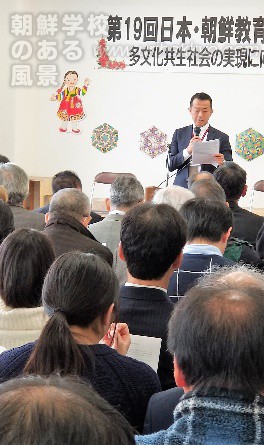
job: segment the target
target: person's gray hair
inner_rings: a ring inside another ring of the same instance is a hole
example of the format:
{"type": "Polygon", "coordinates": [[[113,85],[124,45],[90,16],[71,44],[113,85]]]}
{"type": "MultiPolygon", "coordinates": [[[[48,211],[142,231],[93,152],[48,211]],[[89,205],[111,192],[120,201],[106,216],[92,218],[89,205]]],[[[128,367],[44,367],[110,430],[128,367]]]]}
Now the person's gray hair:
{"type": "Polygon", "coordinates": [[[200,197],[211,201],[217,201],[222,203],[226,203],[226,197],[225,193],[223,189],[217,181],[210,179],[202,179],[193,183],[190,189],[196,196],[196,197],[200,197]]]}
{"type": "Polygon", "coordinates": [[[17,165],[9,162],[0,164],[0,185],[4,186],[7,191],[8,195],[8,203],[11,205],[23,204],[21,203],[27,198],[29,191],[29,179],[27,175],[23,169],[17,165]]]}
{"type": "Polygon", "coordinates": [[[144,190],[140,182],[136,178],[124,175],[118,177],[112,184],[110,190],[110,196],[111,204],[116,207],[130,207],[138,203],[144,199],[144,190]]]}
{"type": "Polygon", "coordinates": [[[213,174],[207,171],[201,171],[189,176],[188,181],[188,189],[191,189],[191,186],[197,181],[199,181],[205,179],[215,181],[213,174]]]}
{"type": "Polygon", "coordinates": [[[76,220],[81,221],[84,216],[90,216],[90,204],[89,199],[86,194],[79,190],[72,188],[66,188],[58,191],[54,194],[51,200],[50,205],[49,212],[51,217],[58,214],[62,214],[74,217],[76,220]]]}
{"type": "Polygon", "coordinates": [[[197,286],[202,287],[222,285],[223,284],[229,289],[242,289],[245,287],[256,287],[260,289],[264,290],[264,277],[263,272],[254,268],[244,265],[236,264],[231,267],[226,266],[226,267],[217,268],[213,274],[201,277],[197,282],[197,286]]]}
{"type": "Polygon", "coordinates": [[[175,208],[178,211],[184,203],[191,199],[193,199],[195,196],[191,191],[182,187],[173,185],[174,186],[169,186],[163,189],[158,190],[154,196],[152,200],[154,204],[168,204],[175,208]]]}

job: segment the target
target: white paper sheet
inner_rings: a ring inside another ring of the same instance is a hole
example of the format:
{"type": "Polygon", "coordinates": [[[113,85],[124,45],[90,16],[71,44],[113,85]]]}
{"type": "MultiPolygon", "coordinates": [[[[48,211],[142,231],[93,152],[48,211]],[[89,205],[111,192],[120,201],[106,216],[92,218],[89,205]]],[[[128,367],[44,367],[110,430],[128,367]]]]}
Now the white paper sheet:
{"type": "Polygon", "coordinates": [[[143,362],[147,364],[157,373],[160,352],[161,342],[161,338],[150,337],[144,336],[135,335],[131,335],[131,344],[127,353],[127,356],[134,358],[143,362]]]}
{"type": "Polygon", "coordinates": [[[193,144],[192,159],[192,165],[211,164],[215,166],[217,166],[217,164],[214,159],[212,155],[219,153],[219,146],[220,142],[219,139],[214,139],[216,140],[212,140],[203,142],[194,142],[193,144]]]}

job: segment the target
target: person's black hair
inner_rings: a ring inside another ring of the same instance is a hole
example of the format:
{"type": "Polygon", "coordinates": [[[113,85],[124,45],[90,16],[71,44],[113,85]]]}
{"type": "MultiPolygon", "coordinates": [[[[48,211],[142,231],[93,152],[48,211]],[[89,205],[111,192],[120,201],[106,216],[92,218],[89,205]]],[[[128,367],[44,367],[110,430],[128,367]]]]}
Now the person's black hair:
{"type": "Polygon", "coordinates": [[[11,161],[4,155],[1,155],[0,153],[0,163],[7,163],[11,161]]]}
{"type": "Polygon", "coordinates": [[[195,198],[184,203],[180,210],[181,215],[187,223],[187,240],[190,241],[196,238],[202,238],[207,239],[213,242],[217,242],[221,240],[222,235],[226,233],[233,224],[233,219],[232,212],[227,205],[217,201],[211,201],[204,198],[195,198]]]}
{"type": "Polygon", "coordinates": [[[186,225],[183,219],[175,209],[169,205],[165,204],[159,204],[145,203],[134,208],[126,213],[122,221],[121,230],[121,242],[123,252],[129,273],[135,278],[144,280],[159,279],[163,276],[181,252],[186,240],[186,225]]]}
{"type": "Polygon", "coordinates": [[[14,231],[14,219],[13,214],[10,208],[6,203],[1,200],[0,201],[0,244],[5,239],[7,235],[14,231]]]}
{"type": "Polygon", "coordinates": [[[212,98],[206,93],[203,92],[199,93],[195,93],[191,98],[190,103],[190,107],[191,109],[194,100],[196,99],[201,100],[201,101],[206,100],[210,102],[210,107],[212,110],[212,98]]]}
{"type": "Polygon", "coordinates": [[[38,376],[29,376],[21,378],[14,379],[4,383],[0,386],[0,445],[94,445],[131,445],[135,444],[133,429],[120,413],[94,391],[91,386],[72,377],[66,377],[52,376],[45,378],[38,376]]]}
{"type": "Polygon", "coordinates": [[[52,190],[54,195],[57,191],[58,191],[65,188],[75,188],[82,189],[82,184],[80,179],[76,173],[72,171],[68,170],[60,172],[59,172],[53,176],[52,181],[52,190]]]}
{"type": "Polygon", "coordinates": [[[237,164],[230,161],[219,167],[215,170],[214,175],[215,179],[221,186],[224,190],[226,195],[227,201],[237,201],[241,196],[246,183],[247,176],[246,171],[237,164]]]}
{"type": "MultiPolygon", "coordinates": [[[[42,298],[44,308],[50,318],[46,324],[23,370],[27,373],[35,373],[43,375],[48,375],[52,373],[58,373],[62,375],[73,374],[80,374],[84,369],[84,361],[81,351],[70,330],[70,326],[76,326],[84,328],[90,326],[100,317],[104,317],[113,302],[116,308],[119,285],[114,272],[105,261],[98,256],[90,253],[68,252],[57,258],[48,271],[43,285],[42,298]]],[[[90,353],[90,369],[87,369],[88,374],[93,372],[92,353],[90,353]]]]}
{"type": "Polygon", "coordinates": [[[53,248],[49,240],[41,233],[33,229],[18,229],[7,236],[0,246],[0,293],[1,297],[7,306],[14,308],[29,308],[41,306],[41,294],[43,282],[48,269],[54,260],[55,256],[53,248]]]}
{"type": "Polygon", "coordinates": [[[170,351],[174,354],[177,363],[185,378],[186,386],[199,390],[206,391],[211,388],[225,388],[229,390],[236,390],[245,392],[253,396],[264,390],[264,296],[263,289],[251,286],[228,289],[228,286],[218,283],[207,286],[205,281],[204,286],[195,286],[189,290],[179,304],[175,308],[169,324],[168,344],[170,351]]]}

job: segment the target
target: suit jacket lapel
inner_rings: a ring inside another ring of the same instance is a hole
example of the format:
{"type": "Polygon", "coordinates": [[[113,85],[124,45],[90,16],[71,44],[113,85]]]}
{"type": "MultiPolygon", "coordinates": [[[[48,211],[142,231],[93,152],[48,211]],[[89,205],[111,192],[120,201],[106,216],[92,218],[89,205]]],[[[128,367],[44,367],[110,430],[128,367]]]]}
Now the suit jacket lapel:
{"type": "Polygon", "coordinates": [[[212,140],[216,139],[215,134],[215,129],[209,125],[208,135],[207,136],[207,140],[212,140]]]}

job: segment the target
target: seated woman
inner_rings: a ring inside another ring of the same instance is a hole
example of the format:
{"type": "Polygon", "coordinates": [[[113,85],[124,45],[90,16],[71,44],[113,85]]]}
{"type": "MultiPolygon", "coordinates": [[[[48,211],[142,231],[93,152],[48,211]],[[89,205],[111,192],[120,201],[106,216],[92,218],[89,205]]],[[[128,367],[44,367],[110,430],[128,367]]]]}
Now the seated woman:
{"type": "Polygon", "coordinates": [[[114,330],[112,323],[116,316],[118,293],[119,289],[117,279],[111,267],[100,257],[92,254],[77,252],[69,252],[61,256],[53,263],[48,272],[44,282],[42,294],[43,305],[50,318],[44,328],[38,341],[12,350],[3,352],[0,356],[0,377],[1,381],[10,379],[23,373],[45,375],[56,373],[62,375],[77,374],[85,380],[90,382],[97,392],[124,415],[131,424],[140,431],[143,425],[144,419],[149,398],[156,392],[160,391],[160,385],[157,375],[149,366],[131,358],[121,355],[127,352],[130,340],[127,325],[119,322],[114,330]],[[103,337],[105,344],[99,343],[103,337]],[[114,348],[109,347],[113,343],[114,348]]]}
{"type": "Polygon", "coordinates": [[[31,229],[19,229],[8,235],[2,243],[0,247],[0,345],[8,349],[23,345],[38,338],[48,318],[45,313],[41,301],[41,292],[44,279],[48,269],[54,260],[55,256],[51,245],[47,238],[41,233],[31,229]]]}

